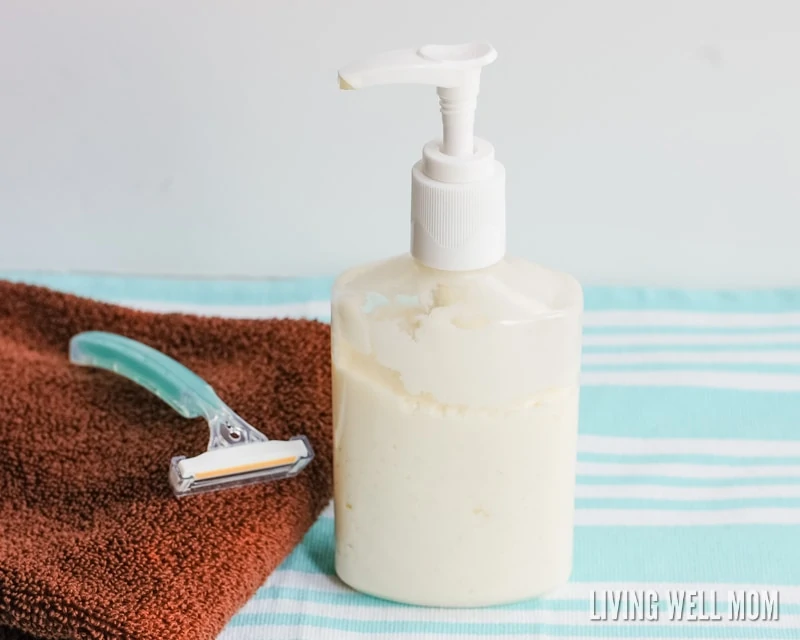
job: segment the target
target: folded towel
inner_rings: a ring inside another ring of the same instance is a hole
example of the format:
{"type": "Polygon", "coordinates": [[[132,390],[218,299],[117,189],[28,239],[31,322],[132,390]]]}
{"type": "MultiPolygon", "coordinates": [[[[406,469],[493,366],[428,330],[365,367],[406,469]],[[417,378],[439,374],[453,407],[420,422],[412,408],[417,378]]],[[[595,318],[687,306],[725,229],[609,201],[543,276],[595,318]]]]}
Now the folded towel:
{"type": "Polygon", "coordinates": [[[214,637],[301,539],[331,497],[331,412],[328,326],[308,320],[234,320],[142,313],[36,287],[0,282],[0,638],[103,638],[197,640],[214,637]],[[139,340],[172,356],[206,379],[228,405],[271,438],[284,439],[302,433],[309,437],[317,457],[297,478],[176,500],[167,482],[168,461],[176,454],[196,455],[206,449],[208,434],[205,420],[186,420],[141,387],[108,372],[77,367],[68,362],[67,347],[70,336],[85,330],[108,330],[139,340]]]}

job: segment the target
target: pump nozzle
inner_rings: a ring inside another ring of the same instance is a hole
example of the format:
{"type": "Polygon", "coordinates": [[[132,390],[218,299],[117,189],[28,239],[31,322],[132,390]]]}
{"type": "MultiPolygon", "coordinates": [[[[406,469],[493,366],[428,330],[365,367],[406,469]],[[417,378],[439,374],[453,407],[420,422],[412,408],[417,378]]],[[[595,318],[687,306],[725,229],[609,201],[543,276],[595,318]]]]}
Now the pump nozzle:
{"type": "Polygon", "coordinates": [[[484,268],[501,260],[505,253],[505,170],[495,159],[492,144],[473,136],[475,111],[482,68],[496,60],[497,52],[488,43],[470,43],[459,45],[427,45],[417,49],[397,50],[370,56],[339,71],[339,87],[347,90],[385,84],[421,84],[437,86],[444,133],[441,140],[433,140],[424,145],[421,160],[412,167],[411,253],[417,260],[429,267],[446,270],[470,270],[484,268]]]}
{"type": "Polygon", "coordinates": [[[375,85],[396,84],[422,84],[436,86],[440,101],[443,125],[442,153],[449,156],[468,156],[474,153],[473,132],[476,101],[479,90],[481,69],[495,60],[498,54],[489,43],[470,43],[458,45],[427,45],[418,49],[396,50],[376,55],[354,63],[338,72],[340,89],[357,89],[375,85]]]}

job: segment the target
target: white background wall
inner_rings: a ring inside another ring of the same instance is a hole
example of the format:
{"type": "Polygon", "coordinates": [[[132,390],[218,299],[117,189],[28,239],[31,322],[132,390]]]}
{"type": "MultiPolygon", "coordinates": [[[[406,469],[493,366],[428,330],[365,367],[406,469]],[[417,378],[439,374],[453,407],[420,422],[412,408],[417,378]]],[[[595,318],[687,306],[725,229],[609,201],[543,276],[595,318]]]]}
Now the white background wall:
{"type": "Polygon", "coordinates": [[[425,141],[439,134],[436,92],[427,88],[391,87],[340,94],[336,84],[336,68],[363,54],[432,42],[491,41],[501,56],[484,74],[476,133],[493,142],[508,171],[510,248],[514,253],[576,273],[584,282],[711,286],[800,285],[800,2],[765,0],[506,0],[357,0],[0,0],[0,269],[55,269],[201,275],[280,275],[323,274],[407,250],[410,171],[425,141]]]}

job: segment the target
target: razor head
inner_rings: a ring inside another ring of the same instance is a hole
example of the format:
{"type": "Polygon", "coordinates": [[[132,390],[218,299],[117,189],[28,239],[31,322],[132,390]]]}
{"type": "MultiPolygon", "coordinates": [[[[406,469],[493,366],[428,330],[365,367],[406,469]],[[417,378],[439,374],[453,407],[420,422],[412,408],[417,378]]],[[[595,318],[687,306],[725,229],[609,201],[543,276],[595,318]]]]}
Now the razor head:
{"type": "Polygon", "coordinates": [[[306,436],[299,436],[286,441],[269,440],[262,442],[254,442],[211,449],[193,458],[178,456],[171,459],[169,477],[174,494],[178,497],[288,478],[296,475],[302,471],[314,457],[312,448],[306,436]]]}

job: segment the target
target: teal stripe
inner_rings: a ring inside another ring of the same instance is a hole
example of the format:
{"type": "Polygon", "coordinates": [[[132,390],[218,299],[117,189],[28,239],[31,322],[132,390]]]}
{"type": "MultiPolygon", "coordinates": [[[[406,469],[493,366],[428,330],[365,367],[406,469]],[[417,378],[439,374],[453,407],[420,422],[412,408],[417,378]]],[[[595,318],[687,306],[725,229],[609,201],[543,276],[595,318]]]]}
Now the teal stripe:
{"type": "MultiPolygon", "coordinates": [[[[203,304],[274,304],[295,302],[303,300],[328,300],[334,277],[257,279],[198,279],[20,271],[0,271],[0,278],[31,283],[98,298],[184,302],[203,304]]],[[[584,287],[585,309],[594,311],[615,310],[655,310],[733,313],[768,313],[800,311],[800,288],[732,291],[621,287],[584,287]]]]}
{"type": "Polygon", "coordinates": [[[576,498],[576,508],[590,509],[624,509],[639,510],[644,509],[701,511],[712,510],[746,508],[800,508],[800,498],[788,497],[778,498],[742,498],[718,500],[706,500],[688,501],[663,499],[621,498],[576,498]]]}
{"type": "Polygon", "coordinates": [[[720,465],[753,466],[800,465],[800,457],[761,457],[703,454],[627,454],[578,452],[577,460],[583,462],[622,463],[647,464],[652,463],[685,464],[720,465]]]}
{"type": "MultiPolygon", "coordinates": [[[[228,624],[233,627],[250,626],[277,626],[308,627],[376,635],[408,634],[415,633],[430,635],[456,635],[463,634],[495,636],[510,636],[517,635],[530,637],[537,634],[576,637],[621,637],[642,639],[648,637],[753,639],[755,630],[751,628],[715,626],[714,622],[684,625],[657,623],[644,624],[599,622],[591,625],[567,625],[540,623],[465,623],[449,622],[360,620],[342,617],[310,615],[299,613],[277,613],[239,614],[228,624]]],[[[771,628],[766,621],[757,631],[757,637],[766,640],[797,640],[798,628],[788,629],[771,628]]]]}
{"type": "Polygon", "coordinates": [[[334,558],[334,523],[333,518],[320,518],[304,537],[302,542],[281,565],[282,569],[330,575],[335,575],[334,558]]]}
{"type": "Polygon", "coordinates": [[[660,476],[656,475],[648,476],[593,476],[578,474],[576,480],[578,485],[649,485],[687,487],[718,487],[741,486],[763,486],[779,484],[795,485],[800,483],[800,477],[782,476],[739,478],[699,478],[660,476]]]}
{"type": "Polygon", "coordinates": [[[647,526],[607,527],[576,527],[573,581],[605,583],[616,582],[666,582],[687,585],[702,583],[716,583],[762,585],[796,584],[800,571],[800,547],[797,543],[799,527],[776,525],[731,525],[727,526],[657,527],[647,526]]]}
{"type": "MultiPolygon", "coordinates": [[[[312,602],[318,604],[344,607],[348,606],[387,609],[417,609],[415,606],[381,599],[350,590],[339,592],[287,587],[268,586],[260,588],[253,599],[258,601],[271,600],[279,600],[299,602],[312,602]]],[[[507,605],[492,607],[487,610],[494,611],[524,611],[537,612],[541,611],[558,612],[570,611],[575,612],[588,612],[590,608],[589,599],[565,599],[553,597],[544,597],[507,605]]],[[[800,604],[787,604],[779,603],[779,615],[800,614],[800,604]]],[[[721,596],[727,596],[727,592],[719,592],[716,611],[724,616],[728,610],[728,601],[721,596]]],[[[669,604],[664,593],[659,591],[660,599],[656,604],[659,611],[669,611],[669,604]]],[[[704,613],[711,611],[711,600],[705,603],[704,613]]],[[[597,602],[601,607],[604,600],[598,592],[597,602]]],[[[692,584],[685,587],[691,588],[692,584]]]]}
{"type": "Polygon", "coordinates": [[[596,386],[588,386],[581,389],[580,433],[588,435],[676,438],[733,438],[740,439],[785,440],[800,439],[800,393],[782,392],[740,391],[732,389],[721,389],[596,386]]]}
{"type": "Polygon", "coordinates": [[[586,310],[657,310],[738,313],[769,313],[795,311],[800,311],[800,288],[752,290],[699,290],[631,287],[587,287],[583,290],[586,310]]]}
{"type": "Polygon", "coordinates": [[[649,345],[590,345],[584,344],[582,349],[584,353],[601,353],[605,354],[630,353],[675,352],[722,352],[733,351],[737,352],[758,351],[795,351],[800,350],[800,343],[770,343],[766,344],[679,344],[649,345]]]}
{"type": "Polygon", "coordinates": [[[726,335],[732,337],[747,335],[756,335],[769,334],[777,338],[784,334],[795,334],[800,332],[800,321],[796,325],[780,326],[740,327],[687,326],[659,325],[654,324],[623,326],[619,325],[599,326],[585,325],[583,329],[585,335],[644,335],[663,334],[683,336],[708,335],[726,335]]]}
{"type": "Polygon", "coordinates": [[[75,274],[62,274],[27,272],[0,273],[0,278],[48,287],[58,290],[106,301],[142,301],[184,303],[211,305],[266,305],[329,300],[333,279],[329,277],[290,279],[191,279],[75,274]]]}
{"type": "MultiPolygon", "coordinates": [[[[400,609],[417,609],[415,606],[384,600],[353,591],[339,592],[272,586],[260,588],[255,597],[256,600],[272,600],[307,601],[326,605],[345,606],[357,606],[400,609]]],[[[558,599],[542,598],[492,608],[501,611],[588,611],[589,604],[587,600],[579,599],[558,599]]]]}
{"type": "Polygon", "coordinates": [[[656,363],[594,364],[590,363],[582,365],[583,372],[618,372],[687,371],[729,372],[783,374],[796,374],[800,372],[800,364],[725,363],[656,363]]]}

